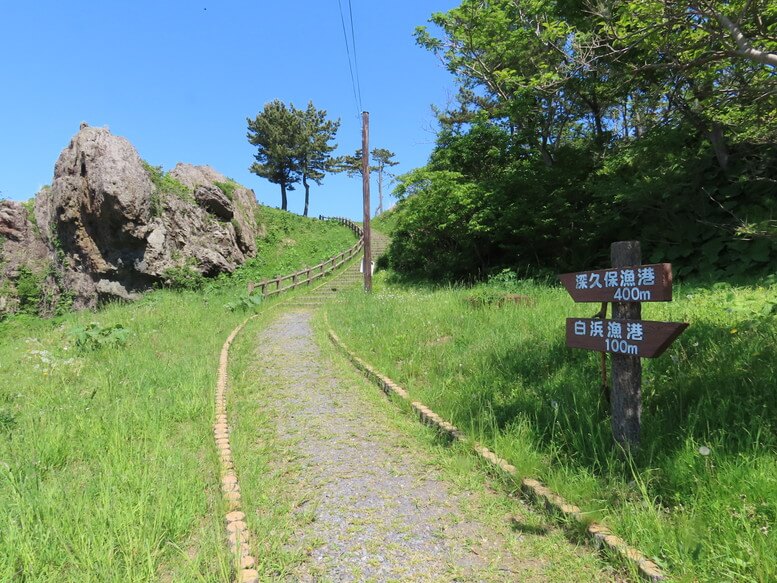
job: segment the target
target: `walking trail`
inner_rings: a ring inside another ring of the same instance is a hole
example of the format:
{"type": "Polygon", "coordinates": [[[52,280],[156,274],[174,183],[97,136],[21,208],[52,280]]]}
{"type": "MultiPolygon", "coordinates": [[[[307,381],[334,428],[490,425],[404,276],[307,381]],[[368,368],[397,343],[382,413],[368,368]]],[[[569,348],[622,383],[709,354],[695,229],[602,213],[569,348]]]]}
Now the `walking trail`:
{"type": "MultiPolygon", "coordinates": [[[[272,421],[269,439],[276,440],[287,455],[271,463],[274,472],[282,472],[289,488],[307,502],[292,512],[306,512],[311,519],[301,522],[290,543],[303,558],[284,574],[263,573],[261,580],[318,581],[598,581],[613,579],[613,574],[586,549],[575,548],[565,537],[527,507],[496,492],[489,492],[482,475],[474,486],[472,479],[458,479],[440,458],[451,459],[460,454],[435,445],[427,429],[417,427],[362,378],[351,372],[330,346],[319,345],[311,325],[312,310],[297,308],[280,314],[257,335],[252,396],[272,421]]],[[[263,512],[261,508],[245,508],[246,512],[263,512]]]]}

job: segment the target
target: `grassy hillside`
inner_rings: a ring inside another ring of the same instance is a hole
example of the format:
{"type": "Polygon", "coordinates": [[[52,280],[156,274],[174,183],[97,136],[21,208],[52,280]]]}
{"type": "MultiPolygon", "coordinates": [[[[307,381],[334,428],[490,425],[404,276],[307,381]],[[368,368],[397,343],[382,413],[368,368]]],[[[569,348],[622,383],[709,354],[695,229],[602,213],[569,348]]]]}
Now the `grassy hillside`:
{"type": "Polygon", "coordinates": [[[135,304],[109,306],[96,313],[75,313],[50,321],[20,315],[0,323],[0,581],[230,581],[233,569],[224,542],[217,456],[211,432],[217,355],[227,334],[247,314],[224,308],[245,293],[243,279],[266,277],[314,264],[350,246],[356,238],[348,229],[263,208],[261,212],[267,235],[260,243],[260,256],[235,276],[209,283],[202,292],[154,291],[135,304]]]}
{"type": "Polygon", "coordinates": [[[644,361],[643,446],[635,460],[625,464],[613,451],[607,405],[600,401],[599,354],[564,347],[564,321],[569,316],[591,316],[599,305],[574,304],[565,291],[557,286],[517,280],[509,273],[474,289],[388,286],[385,271],[376,277],[376,292],[372,297],[359,293],[329,307],[329,319],[339,336],[365,359],[409,389],[411,394],[491,447],[517,467],[521,476],[539,477],[595,518],[601,519],[683,581],[774,581],[777,575],[777,409],[773,394],[777,376],[777,286],[772,278],[751,286],[676,286],[674,303],[644,305],[644,319],[688,321],[691,326],[662,358],[644,361]],[[506,292],[528,295],[530,304],[498,304],[496,300],[506,292]]]}

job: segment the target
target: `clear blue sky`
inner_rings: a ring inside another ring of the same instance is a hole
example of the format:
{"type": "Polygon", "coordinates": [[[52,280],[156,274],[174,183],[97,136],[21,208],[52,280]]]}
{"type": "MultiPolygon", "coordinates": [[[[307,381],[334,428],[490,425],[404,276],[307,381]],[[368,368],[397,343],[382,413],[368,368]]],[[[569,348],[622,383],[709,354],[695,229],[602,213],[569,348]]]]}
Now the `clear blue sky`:
{"type": "MultiPolygon", "coordinates": [[[[130,139],[143,158],[168,170],[180,161],[211,166],[254,190],[261,203],[280,206],[280,188],[248,172],[254,150],[246,140],[246,117],[256,115],[266,102],[277,98],[302,108],[309,100],[343,122],[337,137],[338,153],[351,153],[361,146],[360,120],[353,94],[337,0],[288,2],[145,0],[0,2],[0,197],[26,201],[43,185],[51,182],[55,160],[83,121],[95,126],[108,126],[113,133],[130,139]]],[[[434,56],[415,45],[412,34],[415,27],[426,23],[432,12],[450,9],[458,3],[448,0],[375,2],[364,0],[351,0],[363,107],[371,113],[371,147],[384,147],[396,152],[400,173],[424,164],[433,146],[435,122],[431,104],[444,106],[453,96],[453,80],[434,56]]],[[[330,174],[321,187],[312,186],[310,213],[361,217],[361,180],[330,174]]],[[[289,210],[302,213],[304,190],[290,192],[289,210]]],[[[348,0],[341,0],[349,32],[348,0]]],[[[373,179],[373,209],[378,190],[373,179]]]]}

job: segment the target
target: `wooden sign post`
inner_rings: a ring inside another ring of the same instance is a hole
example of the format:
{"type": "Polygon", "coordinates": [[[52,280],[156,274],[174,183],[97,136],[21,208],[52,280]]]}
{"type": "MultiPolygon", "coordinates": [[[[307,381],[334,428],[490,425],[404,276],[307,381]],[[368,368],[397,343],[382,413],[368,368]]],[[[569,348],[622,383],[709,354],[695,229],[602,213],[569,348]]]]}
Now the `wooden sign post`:
{"type": "Polygon", "coordinates": [[[612,385],[610,398],[613,436],[618,443],[626,449],[638,447],[640,441],[642,368],[640,359],[658,357],[688,327],[688,323],[641,321],[641,301],[672,301],[672,273],[670,264],[641,265],[641,249],[638,241],[614,242],[611,247],[611,269],[562,274],[559,279],[576,302],[604,302],[604,307],[598,318],[567,318],[566,341],[568,347],[611,353],[612,385]],[[612,319],[606,319],[606,303],[613,303],[612,319]]]}

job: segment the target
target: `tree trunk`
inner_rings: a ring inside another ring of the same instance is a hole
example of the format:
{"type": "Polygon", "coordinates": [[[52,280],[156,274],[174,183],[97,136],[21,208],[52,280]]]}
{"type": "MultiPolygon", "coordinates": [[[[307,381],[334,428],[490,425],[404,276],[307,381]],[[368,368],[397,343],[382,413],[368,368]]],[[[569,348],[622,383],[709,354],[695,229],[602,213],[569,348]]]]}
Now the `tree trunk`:
{"type": "Polygon", "coordinates": [[[728,166],[729,154],[722,125],[714,121],[709,133],[709,137],[716,157],[720,166],[725,172],[728,166]]]}
{"type": "Polygon", "coordinates": [[[283,210],[287,210],[287,196],[286,191],[287,187],[285,182],[281,182],[280,184],[281,188],[282,200],[282,204],[281,209],[283,210]]]}
{"type": "Polygon", "coordinates": [[[382,164],[378,168],[378,204],[375,212],[375,216],[379,215],[383,210],[382,180],[383,178],[383,169],[382,164]]]}
{"type": "Polygon", "coordinates": [[[305,190],[305,199],[303,216],[306,217],[308,216],[309,200],[309,184],[307,181],[307,177],[304,173],[302,176],[302,180],[305,190]]]}

